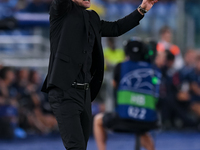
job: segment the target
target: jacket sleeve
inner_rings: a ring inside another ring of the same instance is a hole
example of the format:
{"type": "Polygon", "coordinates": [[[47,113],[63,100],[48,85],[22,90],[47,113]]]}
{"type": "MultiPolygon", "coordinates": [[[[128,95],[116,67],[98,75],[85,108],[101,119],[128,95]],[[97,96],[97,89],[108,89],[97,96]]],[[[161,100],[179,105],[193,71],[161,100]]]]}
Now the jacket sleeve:
{"type": "Polygon", "coordinates": [[[101,27],[102,37],[114,37],[119,36],[125,33],[133,28],[138,25],[139,25],[139,22],[144,16],[139,13],[138,10],[136,10],[127,16],[114,22],[103,21],[102,19],[101,23],[101,27]]]}
{"type": "Polygon", "coordinates": [[[72,6],[72,0],[53,0],[51,5],[50,14],[52,14],[56,16],[58,16],[62,15],[66,12],[70,10],[72,6]]]}

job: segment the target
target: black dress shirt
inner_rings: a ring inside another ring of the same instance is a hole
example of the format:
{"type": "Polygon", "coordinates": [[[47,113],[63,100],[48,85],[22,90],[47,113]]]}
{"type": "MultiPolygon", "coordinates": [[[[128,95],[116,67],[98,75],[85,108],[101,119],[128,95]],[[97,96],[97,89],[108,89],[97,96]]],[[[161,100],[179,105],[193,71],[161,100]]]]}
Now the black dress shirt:
{"type": "Polygon", "coordinates": [[[78,76],[76,80],[76,82],[81,83],[89,83],[91,79],[91,74],[90,70],[92,63],[92,53],[95,40],[95,35],[91,25],[89,21],[88,39],[87,42],[87,51],[84,51],[85,54],[86,52],[86,58],[81,69],[80,74],[79,72],[78,76]]]}

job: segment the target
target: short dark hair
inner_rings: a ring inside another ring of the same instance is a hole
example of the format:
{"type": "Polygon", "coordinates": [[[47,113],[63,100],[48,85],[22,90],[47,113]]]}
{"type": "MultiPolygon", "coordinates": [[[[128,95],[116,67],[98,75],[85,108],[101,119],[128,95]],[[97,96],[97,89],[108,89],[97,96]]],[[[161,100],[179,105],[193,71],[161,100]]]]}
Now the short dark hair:
{"type": "Polygon", "coordinates": [[[166,52],[166,60],[169,61],[174,61],[175,57],[169,50],[164,51],[166,52]]]}
{"type": "Polygon", "coordinates": [[[0,69],[0,78],[4,80],[5,79],[6,79],[7,72],[12,71],[11,67],[2,67],[4,68],[0,69]]]}
{"type": "Polygon", "coordinates": [[[161,28],[159,32],[160,36],[161,35],[167,32],[167,31],[171,31],[171,28],[169,26],[165,26],[161,28]]]}
{"type": "Polygon", "coordinates": [[[109,37],[108,36],[107,41],[113,43],[115,42],[115,38],[113,37],[109,37]]]}

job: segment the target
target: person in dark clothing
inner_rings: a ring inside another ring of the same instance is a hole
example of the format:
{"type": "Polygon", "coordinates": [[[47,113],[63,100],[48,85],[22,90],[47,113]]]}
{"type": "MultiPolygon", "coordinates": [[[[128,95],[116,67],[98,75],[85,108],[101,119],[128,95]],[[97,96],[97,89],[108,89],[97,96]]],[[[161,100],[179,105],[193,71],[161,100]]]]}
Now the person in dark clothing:
{"type": "Polygon", "coordinates": [[[198,116],[199,119],[200,117],[200,90],[199,92],[200,88],[200,55],[197,55],[196,58],[196,65],[192,73],[191,74],[190,93],[191,96],[190,101],[190,107],[193,112],[198,116]]]}
{"type": "Polygon", "coordinates": [[[101,37],[112,37],[119,36],[137,26],[144,15],[158,0],[144,0],[139,8],[124,18],[114,22],[101,21],[97,13],[93,10],[89,11],[85,9],[90,7],[90,0],[53,0],[50,9],[50,34],[51,52],[49,64],[48,74],[41,90],[48,93],[49,101],[53,111],[56,117],[63,142],[66,149],[75,150],[85,150],[87,146],[87,142],[89,138],[89,132],[91,121],[91,101],[93,101],[98,93],[102,83],[104,70],[104,64],[103,53],[101,43],[101,37]]]}
{"type": "Polygon", "coordinates": [[[4,68],[0,69],[0,138],[13,138],[15,135],[15,130],[18,126],[18,117],[19,119],[18,112],[17,101],[11,93],[11,86],[13,82],[15,77],[12,69],[8,67],[2,67],[4,68]]]}
{"type": "Polygon", "coordinates": [[[197,122],[189,116],[189,114],[186,106],[188,105],[186,101],[190,98],[186,91],[189,90],[189,85],[184,83],[181,76],[179,72],[175,72],[172,68],[175,58],[175,57],[170,51],[166,51],[166,63],[165,67],[162,68],[162,72],[163,76],[161,83],[161,91],[160,96],[161,94],[159,106],[161,111],[162,120],[164,129],[168,129],[173,127],[178,128],[182,128],[185,126],[189,127],[193,127],[197,125],[198,122],[197,122]],[[186,103],[184,105],[183,101],[184,102],[186,103]]]}
{"type": "MultiPolygon", "coordinates": [[[[106,150],[106,129],[119,132],[131,132],[140,134],[140,140],[141,144],[145,149],[150,150],[154,150],[155,148],[154,143],[152,137],[148,133],[148,131],[157,128],[157,119],[156,106],[158,98],[159,88],[159,82],[161,78],[161,73],[157,66],[155,59],[157,59],[156,48],[155,50],[150,48],[145,44],[141,41],[136,38],[131,38],[128,42],[125,47],[126,59],[124,62],[117,64],[114,70],[113,83],[114,92],[115,98],[115,112],[111,112],[101,113],[97,114],[94,119],[94,134],[97,145],[99,150],[106,150]],[[144,104],[148,104],[147,103],[154,107],[150,107],[144,104]]],[[[150,45],[150,43],[147,44],[150,45]]]]}

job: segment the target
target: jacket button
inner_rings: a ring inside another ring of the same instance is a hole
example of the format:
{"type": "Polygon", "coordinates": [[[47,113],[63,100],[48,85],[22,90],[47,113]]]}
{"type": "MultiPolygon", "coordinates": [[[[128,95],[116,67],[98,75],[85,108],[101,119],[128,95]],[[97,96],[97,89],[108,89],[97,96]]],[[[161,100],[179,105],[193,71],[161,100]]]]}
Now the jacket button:
{"type": "Polygon", "coordinates": [[[86,54],[87,52],[88,51],[84,50],[83,53],[86,54]]]}

